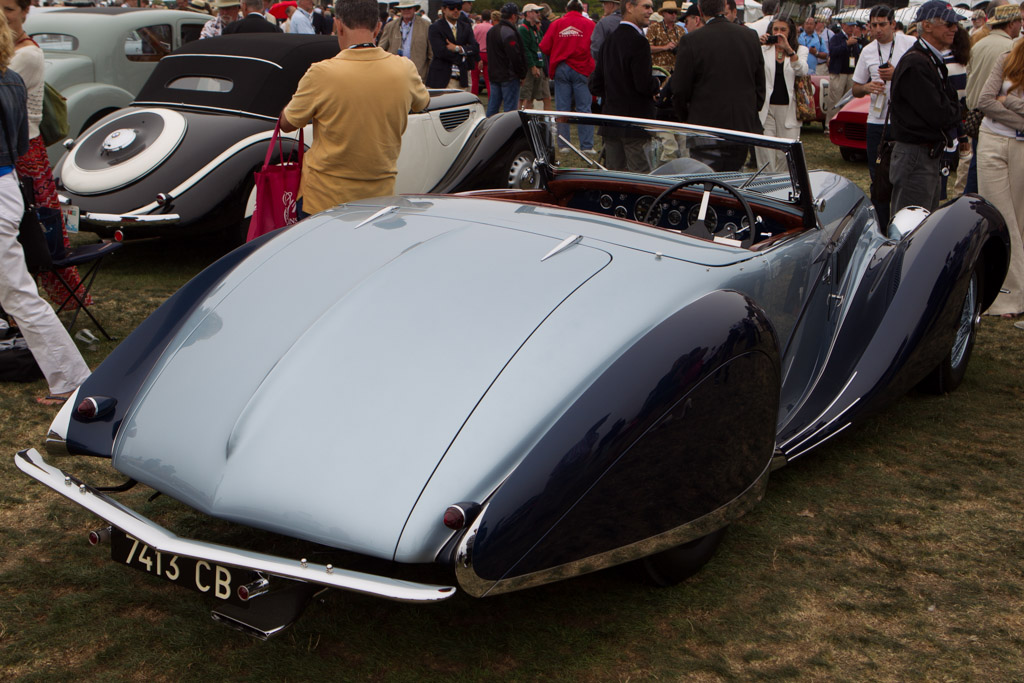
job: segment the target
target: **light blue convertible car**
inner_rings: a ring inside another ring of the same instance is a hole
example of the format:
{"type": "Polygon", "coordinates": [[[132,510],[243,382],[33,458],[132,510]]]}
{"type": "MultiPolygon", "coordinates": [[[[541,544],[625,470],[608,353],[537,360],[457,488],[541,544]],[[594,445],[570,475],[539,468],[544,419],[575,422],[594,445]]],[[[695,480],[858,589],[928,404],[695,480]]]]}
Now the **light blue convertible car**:
{"type": "Polygon", "coordinates": [[[55,419],[48,440],[49,452],[108,459],[125,484],[104,490],[75,476],[76,458],[63,457],[58,468],[33,449],[15,456],[19,469],[106,521],[91,538],[109,542],[114,561],[220,599],[215,618],[264,637],[285,627],[315,591],[334,588],[405,601],[441,601],[460,589],[480,598],[634,561],[658,584],[680,582],[708,560],[729,524],[764,496],[771,471],[817,447],[918,383],[943,392],[956,388],[967,368],[981,311],[996,296],[1007,268],[1008,234],[1000,213],[979,197],[965,196],[932,213],[909,207],[881,226],[863,192],[838,174],[807,170],[799,142],[668,123],[549,112],[523,112],[509,137],[526,135],[536,159],[522,179],[534,188],[476,189],[488,146],[448,173],[444,194],[386,197],[342,205],[248,244],[215,263],[168,300],[109,356],[55,419]],[[117,501],[117,492],[138,485],[149,487],[202,515],[287,536],[300,550],[212,543],[166,527],[117,501]],[[743,166],[751,147],[782,163],[783,173],[743,166]],[[633,171],[607,168],[610,146],[630,148],[633,171]],[[576,143],[581,126],[596,126],[598,154],[585,154],[576,143]]]}

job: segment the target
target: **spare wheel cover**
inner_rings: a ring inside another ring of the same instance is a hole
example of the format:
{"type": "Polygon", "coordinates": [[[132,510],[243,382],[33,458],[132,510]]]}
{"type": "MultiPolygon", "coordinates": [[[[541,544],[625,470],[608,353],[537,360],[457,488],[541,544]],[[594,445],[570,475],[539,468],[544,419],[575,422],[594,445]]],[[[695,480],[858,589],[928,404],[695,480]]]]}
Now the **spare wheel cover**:
{"type": "Polygon", "coordinates": [[[97,194],[118,189],[138,180],[154,170],[175,151],[184,137],[187,128],[186,119],[180,113],[166,109],[138,109],[127,112],[92,128],[72,149],[63,165],[61,180],[65,189],[80,194],[97,194]]]}

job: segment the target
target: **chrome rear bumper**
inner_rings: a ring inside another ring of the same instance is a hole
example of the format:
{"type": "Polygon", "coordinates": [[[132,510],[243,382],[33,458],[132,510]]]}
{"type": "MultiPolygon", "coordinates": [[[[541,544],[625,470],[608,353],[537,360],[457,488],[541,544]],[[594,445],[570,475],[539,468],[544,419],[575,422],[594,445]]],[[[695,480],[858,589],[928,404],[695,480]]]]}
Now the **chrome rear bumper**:
{"type": "Polygon", "coordinates": [[[173,214],[137,215],[85,212],[81,213],[81,220],[106,227],[117,228],[140,226],[160,226],[173,225],[180,222],[180,215],[173,214]]]}
{"type": "Polygon", "coordinates": [[[61,470],[49,465],[34,448],[18,452],[14,461],[21,471],[158,551],[257,571],[276,576],[404,602],[433,602],[447,599],[456,593],[455,587],[415,583],[263,554],[180,537],[61,470]]]}

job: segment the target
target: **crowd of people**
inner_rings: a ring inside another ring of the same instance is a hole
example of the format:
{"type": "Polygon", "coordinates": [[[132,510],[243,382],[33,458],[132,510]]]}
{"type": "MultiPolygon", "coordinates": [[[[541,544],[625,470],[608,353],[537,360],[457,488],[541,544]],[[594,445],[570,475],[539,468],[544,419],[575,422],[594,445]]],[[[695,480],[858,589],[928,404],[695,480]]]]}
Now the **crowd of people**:
{"type": "MultiPolygon", "coordinates": [[[[1024,314],[1024,49],[1020,6],[993,0],[987,13],[974,14],[970,31],[961,25],[961,16],[942,0],[922,3],[911,27],[899,27],[889,6],[873,6],[866,27],[853,22],[829,27],[824,16],[793,17],[779,11],[779,0],[765,0],[763,18],[745,25],[738,20],[734,0],[699,0],[684,9],[673,0],[605,0],[601,20],[594,22],[582,0],[568,0],[563,16],[555,17],[547,4],[509,2],[485,17],[472,14],[472,0],[443,0],[440,16],[432,22],[416,0],[403,0],[382,16],[376,0],[341,0],[332,8],[314,6],[314,0],[298,0],[282,18],[261,0],[178,0],[179,9],[216,12],[203,29],[202,38],[249,31],[336,34],[341,50],[335,58],[311,66],[279,120],[285,132],[313,123],[317,132],[302,175],[302,216],[357,198],[393,194],[399,151],[409,112],[422,110],[429,102],[428,88],[455,88],[488,94],[487,116],[540,103],[564,111],[589,112],[596,97],[604,113],[650,119],[655,117],[798,140],[797,81],[811,73],[830,74],[826,127],[846,93],[870,97],[866,142],[872,185],[890,185],[892,193],[871,193],[882,224],[907,205],[935,210],[947,192],[946,175],[959,161],[957,191],[977,192],[1000,209],[1011,231],[1010,273],[989,314],[1014,317],[1024,314]],[[666,86],[653,75],[655,65],[669,74],[666,86]],[[888,177],[881,177],[882,150],[888,153],[888,177]],[[654,107],[658,97],[671,99],[668,111],[654,107]],[[372,91],[374,98],[351,98],[351,93],[372,91]]],[[[21,28],[31,0],[1,0],[4,18],[0,24],[0,122],[0,307],[19,326],[51,389],[43,403],[60,403],[89,375],[89,368],[27,271],[17,234],[24,207],[18,179],[32,184],[39,204],[56,205],[55,187],[39,131],[43,82],[43,54],[21,28]]],[[[642,139],[617,135],[611,127],[601,127],[604,161],[608,168],[648,172],[642,139]]],[[[738,170],[748,162],[748,147],[717,145],[713,150],[689,149],[690,156],[716,170],[738,170]]],[[[756,166],[784,173],[783,155],[759,149],[756,166]]],[[[578,141],[583,154],[596,154],[594,127],[578,126],[578,141]]],[[[568,128],[558,131],[558,140],[569,143],[568,128]]],[[[126,0],[137,7],[147,0],[126,0]]]]}

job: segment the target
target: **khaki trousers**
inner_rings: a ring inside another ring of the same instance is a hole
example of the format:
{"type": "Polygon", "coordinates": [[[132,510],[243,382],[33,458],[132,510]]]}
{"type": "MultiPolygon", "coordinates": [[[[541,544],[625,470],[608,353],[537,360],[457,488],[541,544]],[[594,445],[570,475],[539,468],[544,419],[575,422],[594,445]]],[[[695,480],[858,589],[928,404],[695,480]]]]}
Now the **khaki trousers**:
{"type": "Polygon", "coordinates": [[[992,315],[1024,313],[1024,235],[1022,225],[1024,221],[1024,142],[983,130],[979,132],[978,167],[979,194],[996,206],[1002,214],[1010,234],[1010,266],[1002,287],[1010,293],[1000,293],[986,313],[992,315]]]}

